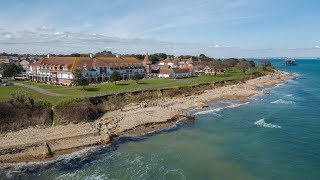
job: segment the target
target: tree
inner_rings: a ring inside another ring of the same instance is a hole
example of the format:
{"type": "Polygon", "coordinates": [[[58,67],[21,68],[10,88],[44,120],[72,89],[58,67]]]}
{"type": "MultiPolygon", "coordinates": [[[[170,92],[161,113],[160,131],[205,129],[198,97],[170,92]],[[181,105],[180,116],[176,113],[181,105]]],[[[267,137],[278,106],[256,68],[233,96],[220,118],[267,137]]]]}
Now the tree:
{"type": "Polygon", "coordinates": [[[251,65],[251,67],[256,67],[256,65],[254,61],[249,61],[249,62],[251,65]]]}
{"type": "Polygon", "coordinates": [[[223,61],[224,65],[228,68],[231,68],[236,66],[239,61],[237,60],[239,59],[231,58],[229,59],[227,59],[223,61]]]}
{"type": "Polygon", "coordinates": [[[219,72],[224,71],[222,70],[226,67],[225,66],[221,61],[215,60],[213,60],[210,62],[211,66],[210,65],[208,66],[213,68],[211,69],[213,69],[215,73],[214,74],[216,77],[218,70],[219,72]]]}
{"type": "Polygon", "coordinates": [[[84,90],[86,88],[84,87],[89,85],[89,80],[86,78],[82,76],[78,81],[78,85],[83,87],[84,90]]]}
{"type": "Polygon", "coordinates": [[[267,67],[271,67],[272,65],[272,63],[268,60],[261,60],[260,63],[262,67],[266,68],[267,67]]]}
{"type": "Polygon", "coordinates": [[[22,72],[22,68],[17,66],[18,65],[12,64],[8,64],[10,65],[6,65],[4,68],[2,76],[3,74],[3,77],[9,78],[7,77],[13,77],[22,72]]]}
{"type": "Polygon", "coordinates": [[[199,58],[204,59],[208,57],[204,54],[200,54],[199,57],[199,58]]]}
{"type": "Polygon", "coordinates": [[[241,61],[235,66],[245,74],[246,71],[251,67],[253,66],[247,61],[243,60],[241,61]]]}
{"type": "Polygon", "coordinates": [[[139,73],[134,73],[134,76],[131,78],[136,81],[137,85],[138,83],[138,81],[143,78],[142,77],[139,73]]]}
{"type": "Polygon", "coordinates": [[[89,83],[88,79],[83,76],[80,70],[76,70],[73,74],[74,77],[73,80],[72,79],[74,85],[77,86],[82,86],[84,90],[86,88],[84,87],[89,85],[89,83]]]}
{"type": "Polygon", "coordinates": [[[112,51],[107,51],[105,50],[101,52],[98,52],[94,55],[97,57],[105,57],[109,56],[113,54],[112,51]]]}
{"type": "Polygon", "coordinates": [[[115,72],[114,70],[110,77],[110,81],[113,82],[115,82],[116,85],[116,81],[122,80],[121,79],[121,77],[118,71],[115,70],[115,72]]]}

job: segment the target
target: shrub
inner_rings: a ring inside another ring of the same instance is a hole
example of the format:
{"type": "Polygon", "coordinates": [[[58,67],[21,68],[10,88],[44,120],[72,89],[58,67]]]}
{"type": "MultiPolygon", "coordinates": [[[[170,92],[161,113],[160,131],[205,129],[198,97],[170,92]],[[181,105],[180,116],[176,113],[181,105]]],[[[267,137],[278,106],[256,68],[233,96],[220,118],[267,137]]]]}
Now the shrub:
{"type": "Polygon", "coordinates": [[[52,107],[52,104],[49,102],[45,100],[39,100],[41,101],[37,101],[36,104],[37,107],[48,107],[48,108],[52,107]]]}
{"type": "Polygon", "coordinates": [[[15,92],[10,95],[12,95],[12,99],[9,102],[14,106],[26,106],[30,108],[32,108],[36,105],[35,104],[34,100],[30,94],[27,90],[19,90],[15,91],[15,92]]]}
{"type": "Polygon", "coordinates": [[[81,98],[71,98],[73,99],[68,99],[60,101],[54,106],[54,108],[58,108],[63,107],[67,105],[83,101],[83,99],[81,98]]]}

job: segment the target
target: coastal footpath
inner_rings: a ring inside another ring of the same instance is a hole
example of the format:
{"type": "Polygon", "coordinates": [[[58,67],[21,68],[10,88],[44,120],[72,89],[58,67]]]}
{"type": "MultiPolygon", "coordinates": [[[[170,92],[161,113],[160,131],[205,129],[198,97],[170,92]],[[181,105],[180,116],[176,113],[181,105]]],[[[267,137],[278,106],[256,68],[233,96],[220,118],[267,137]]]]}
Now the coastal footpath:
{"type": "MultiPolygon", "coordinates": [[[[88,102],[78,102],[83,105],[75,104],[60,108],[60,112],[70,110],[77,107],[85,107],[89,103],[91,119],[98,118],[91,122],[77,122],[66,125],[58,125],[44,128],[36,127],[21,130],[14,132],[7,132],[0,134],[0,163],[8,163],[37,161],[51,159],[58,155],[65,154],[82,149],[86,147],[100,145],[110,145],[114,137],[129,135],[130,136],[136,136],[166,128],[174,124],[181,119],[193,120],[193,115],[189,114],[189,109],[200,108],[206,108],[209,101],[220,100],[245,100],[255,95],[267,93],[259,89],[285,83],[286,80],[294,77],[286,72],[276,70],[273,72],[269,72],[263,76],[254,76],[250,78],[216,83],[199,85],[194,87],[180,87],[176,89],[151,90],[140,92],[121,93],[114,95],[90,98],[88,102]],[[99,112],[103,110],[100,116],[97,116],[91,112],[99,112]]],[[[64,118],[74,118],[73,113],[68,112],[64,118]]],[[[88,109],[83,110],[88,111],[88,109]]]]}

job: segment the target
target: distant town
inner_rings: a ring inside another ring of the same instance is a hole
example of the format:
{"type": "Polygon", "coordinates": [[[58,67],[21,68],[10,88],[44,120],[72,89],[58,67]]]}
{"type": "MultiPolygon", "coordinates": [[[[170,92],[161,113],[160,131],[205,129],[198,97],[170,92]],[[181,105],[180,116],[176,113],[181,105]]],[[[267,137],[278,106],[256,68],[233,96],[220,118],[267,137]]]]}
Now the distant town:
{"type": "Polygon", "coordinates": [[[85,79],[90,83],[95,83],[133,79],[138,79],[154,77],[163,78],[175,78],[193,76],[201,74],[212,74],[216,75],[225,73],[226,69],[237,65],[245,72],[248,68],[256,66],[254,62],[243,59],[232,58],[223,60],[211,58],[203,54],[196,56],[174,56],[163,53],[139,55],[129,54],[122,55],[113,53],[109,51],[103,51],[95,54],[80,54],[76,53],[68,55],[58,55],[54,54],[40,55],[30,55],[8,54],[4,53],[0,54],[0,73],[2,77],[13,77],[17,80],[29,80],[39,82],[43,82],[62,85],[72,85],[77,76],[85,79]],[[5,67],[10,66],[15,66],[10,69],[21,69],[11,72],[5,72],[5,67]]]}

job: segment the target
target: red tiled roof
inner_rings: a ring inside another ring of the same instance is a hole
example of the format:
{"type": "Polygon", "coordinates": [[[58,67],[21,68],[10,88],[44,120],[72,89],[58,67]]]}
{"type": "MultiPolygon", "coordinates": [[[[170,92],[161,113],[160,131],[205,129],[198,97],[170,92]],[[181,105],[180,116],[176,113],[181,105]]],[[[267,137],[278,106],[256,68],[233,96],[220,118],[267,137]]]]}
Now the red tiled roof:
{"type": "Polygon", "coordinates": [[[172,71],[172,69],[167,68],[165,69],[159,69],[159,73],[162,74],[170,74],[172,71]]]}
{"type": "Polygon", "coordinates": [[[172,69],[176,74],[183,73],[190,73],[190,69],[186,68],[182,68],[184,69],[172,69]]]}
{"type": "Polygon", "coordinates": [[[146,53],[146,54],[143,61],[145,63],[149,63],[150,62],[148,53],[146,53]]]}
{"type": "Polygon", "coordinates": [[[119,57],[121,58],[113,57],[97,57],[96,59],[95,66],[106,66],[110,65],[117,66],[128,66],[129,64],[132,65],[141,65],[142,63],[141,61],[136,58],[132,57],[119,57]]]}
{"type": "Polygon", "coordinates": [[[171,59],[167,58],[167,59],[160,61],[166,63],[171,63],[173,61],[171,59]]]}
{"type": "Polygon", "coordinates": [[[69,68],[71,68],[70,71],[74,71],[77,69],[82,70],[86,70],[88,66],[89,67],[98,66],[127,66],[125,67],[132,65],[142,65],[141,61],[133,57],[119,57],[121,58],[115,57],[99,57],[95,58],[85,57],[51,57],[49,58],[43,58],[31,64],[33,66],[37,66],[41,65],[46,66],[66,66],[69,68]]]}

